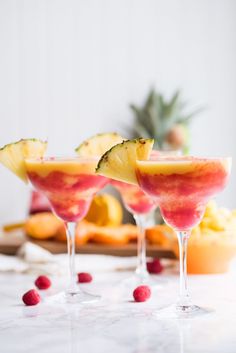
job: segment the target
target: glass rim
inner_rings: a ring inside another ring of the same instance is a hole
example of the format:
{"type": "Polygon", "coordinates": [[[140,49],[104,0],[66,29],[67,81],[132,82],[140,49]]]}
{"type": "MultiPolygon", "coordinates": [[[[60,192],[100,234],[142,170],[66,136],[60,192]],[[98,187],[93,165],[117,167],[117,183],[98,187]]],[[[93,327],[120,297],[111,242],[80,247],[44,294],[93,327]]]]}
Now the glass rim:
{"type": "Polygon", "coordinates": [[[98,162],[100,158],[99,156],[87,156],[89,157],[81,156],[76,156],[70,157],[62,156],[54,157],[46,156],[44,157],[36,157],[26,158],[25,161],[28,162],[68,162],[84,161],[84,162],[88,161],[89,162],[91,161],[98,162]]]}
{"type": "Polygon", "coordinates": [[[209,157],[191,156],[169,155],[163,156],[165,155],[161,155],[157,156],[150,156],[151,158],[147,160],[137,160],[137,162],[142,162],[151,163],[160,161],[161,162],[187,162],[204,161],[217,161],[222,160],[226,161],[227,159],[230,163],[232,161],[232,157],[231,156],[223,157],[209,157]]]}

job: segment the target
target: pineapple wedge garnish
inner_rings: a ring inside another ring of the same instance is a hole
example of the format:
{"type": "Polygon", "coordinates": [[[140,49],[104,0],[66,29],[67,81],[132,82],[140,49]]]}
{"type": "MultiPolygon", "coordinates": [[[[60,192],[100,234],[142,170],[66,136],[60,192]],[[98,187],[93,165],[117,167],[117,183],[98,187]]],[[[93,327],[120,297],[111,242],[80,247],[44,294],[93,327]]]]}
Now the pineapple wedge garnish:
{"type": "Polygon", "coordinates": [[[100,160],[96,169],[96,173],[103,176],[120,181],[121,181],[136,185],[138,184],[135,171],[136,165],[136,160],[148,160],[154,143],[153,139],[141,139],[127,140],[114,146],[103,155],[100,160]]]}
{"type": "Polygon", "coordinates": [[[75,150],[79,156],[86,157],[101,156],[108,150],[115,145],[122,142],[125,139],[116,133],[102,133],[93,136],[90,138],[86,140],[75,149],[75,150]]]}
{"type": "Polygon", "coordinates": [[[18,141],[13,143],[11,143],[6,145],[0,149],[0,162],[26,183],[28,182],[25,164],[25,159],[30,158],[36,158],[43,157],[47,147],[47,142],[42,141],[37,139],[22,139],[18,141]]]}

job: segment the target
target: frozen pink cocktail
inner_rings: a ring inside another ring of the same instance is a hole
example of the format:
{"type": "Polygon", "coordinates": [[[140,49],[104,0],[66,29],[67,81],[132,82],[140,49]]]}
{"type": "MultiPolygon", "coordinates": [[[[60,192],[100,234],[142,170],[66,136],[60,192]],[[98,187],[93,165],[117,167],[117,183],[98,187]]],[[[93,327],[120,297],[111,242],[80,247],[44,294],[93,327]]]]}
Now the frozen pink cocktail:
{"type": "Polygon", "coordinates": [[[110,182],[120,193],[125,207],[133,216],[135,220],[136,224],[139,228],[140,232],[137,241],[137,266],[135,271],[135,275],[131,278],[127,279],[127,283],[136,286],[141,283],[145,283],[151,285],[153,284],[149,277],[146,266],[146,252],[145,229],[146,223],[151,211],[153,211],[157,206],[154,200],[148,195],[142,191],[138,185],[134,185],[119,181],[111,180],[110,182]]]}
{"type": "Polygon", "coordinates": [[[192,304],[187,288],[187,245],[188,239],[191,233],[191,229],[199,223],[204,212],[207,201],[225,187],[229,178],[231,166],[231,158],[215,158],[173,157],[174,158],[167,157],[149,161],[137,161],[137,166],[136,173],[138,182],[141,188],[158,202],[162,215],[166,222],[176,231],[179,244],[180,274],[180,296],[176,308],[177,313],[185,313],[189,314],[196,311],[200,313],[203,311],[197,306],[192,304]]]}
{"type": "Polygon", "coordinates": [[[87,303],[98,299],[99,297],[83,291],[78,287],[75,264],[75,224],[85,216],[88,210],[94,194],[107,184],[107,178],[95,174],[95,168],[98,160],[95,158],[89,158],[80,157],[71,159],[55,158],[45,158],[25,160],[28,177],[34,187],[45,195],[48,199],[55,214],[65,222],[69,258],[70,280],[70,285],[66,292],[59,296],[60,300],[76,303],[87,303]]]}
{"type": "Polygon", "coordinates": [[[27,175],[33,186],[47,197],[56,215],[66,222],[73,222],[81,220],[86,214],[89,208],[93,195],[106,184],[107,180],[106,178],[94,174],[97,159],[76,158],[72,159],[62,159],[44,158],[46,159],[30,160],[26,160],[27,175]]]}
{"type": "Polygon", "coordinates": [[[133,214],[145,214],[153,210],[157,206],[151,197],[146,194],[141,190],[139,186],[134,185],[123,182],[112,180],[110,182],[120,193],[125,206],[127,210],[133,214]]]}
{"type": "Polygon", "coordinates": [[[172,158],[166,158],[150,161],[137,161],[137,176],[140,187],[148,194],[154,198],[158,203],[165,221],[174,229],[183,231],[190,229],[199,223],[204,212],[207,201],[214,195],[222,190],[227,183],[230,171],[230,160],[221,158],[217,159],[211,159],[184,157],[176,157],[172,158]]]}

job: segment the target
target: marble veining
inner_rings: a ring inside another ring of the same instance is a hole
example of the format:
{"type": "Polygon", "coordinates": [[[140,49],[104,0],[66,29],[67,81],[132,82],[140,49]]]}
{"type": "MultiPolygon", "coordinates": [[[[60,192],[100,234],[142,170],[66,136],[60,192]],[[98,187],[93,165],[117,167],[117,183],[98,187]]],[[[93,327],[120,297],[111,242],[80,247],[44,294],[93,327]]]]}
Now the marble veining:
{"type": "MultiPolygon", "coordinates": [[[[85,289],[102,294],[103,298],[99,303],[81,306],[73,305],[50,305],[45,302],[35,307],[25,307],[21,302],[21,294],[32,286],[34,276],[23,274],[0,274],[0,353],[19,353],[23,352],[46,353],[75,353],[79,352],[114,353],[150,353],[154,352],[165,353],[236,353],[236,337],[235,333],[236,321],[236,278],[233,273],[224,275],[212,276],[190,276],[189,285],[195,302],[210,309],[210,313],[191,319],[161,318],[159,310],[169,304],[173,303],[178,292],[178,277],[174,275],[165,275],[166,282],[162,289],[154,290],[151,301],[144,303],[133,303],[131,293],[133,292],[120,285],[123,279],[131,274],[125,273],[111,272],[106,274],[98,272],[95,285],[85,285],[85,289]]],[[[64,278],[60,285],[66,282],[64,278]]],[[[54,278],[54,284],[58,280],[54,278]]]]}

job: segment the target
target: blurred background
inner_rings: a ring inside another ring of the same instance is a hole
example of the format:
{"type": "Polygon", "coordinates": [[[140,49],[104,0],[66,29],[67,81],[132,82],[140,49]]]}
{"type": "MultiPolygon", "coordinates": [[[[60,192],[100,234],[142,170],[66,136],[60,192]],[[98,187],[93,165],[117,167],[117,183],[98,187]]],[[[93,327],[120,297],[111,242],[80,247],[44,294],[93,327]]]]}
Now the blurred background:
{"type": "MultiPolygon", "coordinates": [[[[131,102],[139,107],[143,105],[149,91],[153,87],[167,99],[171,98],[177,89],[181,89],[183,100],[188,102],[189,111],[193,111],[200,106],[205,108],[192,119],[190,127],[190,152],[197,155],[218,156],[232,155],[236,159],[235,137],[236,125],[236,105],[235,101],[236,83],[236,2],[232,0],[52,0],[0,0],[0,136],[0,145],[22,138],[33,137],[49,140],[49,154],[60,155],[72,155],[75,147],[84,139],[98,132],[116,131],[128,135],[127,126],[132,126],[135,122],[135,117],[130,107],[131,102]]],[[[28,187],[0,165],[0,223],[24,218],[29,195],[28,187]]],[[[231,180],[225,192],[217,198],[221,205],[228,207],[235,207],[236,183],[236,171],[234,167],[231,180]]]]}

